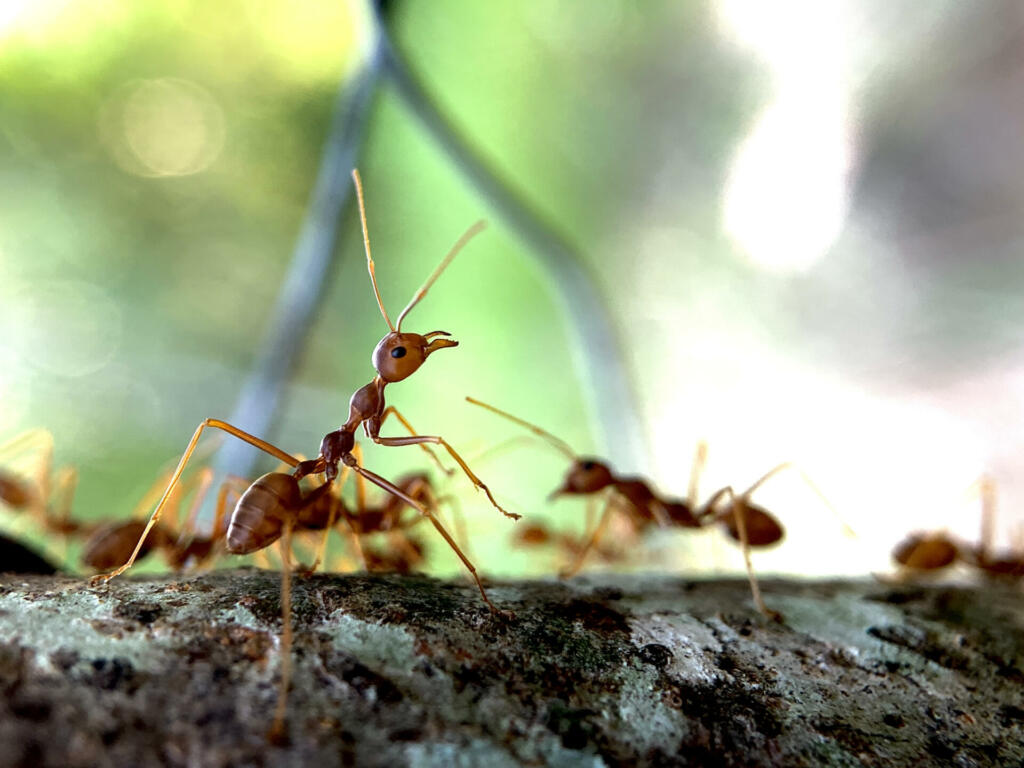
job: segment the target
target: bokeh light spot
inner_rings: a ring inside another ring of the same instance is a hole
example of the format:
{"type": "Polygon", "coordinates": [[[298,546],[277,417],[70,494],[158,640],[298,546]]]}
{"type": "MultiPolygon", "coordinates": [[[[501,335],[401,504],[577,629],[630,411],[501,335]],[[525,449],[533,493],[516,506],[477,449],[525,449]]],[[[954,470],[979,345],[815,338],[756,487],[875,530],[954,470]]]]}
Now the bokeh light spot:
{"type": "Polygon", "coordinates": [[[102,136],[123,169],[136,175],[157,177],[189,175],[203,171],[218,157],[224,145],[224,113],[208,91],[189,81],[171,78],[130,82],[109,101],[101,114],[100,127],[102,136]]]}
{"type": "Polygon", "coordinates": [[[102,290],[93,284],[79,281],[65,281],[32,286],[31,291],[16,297],[14,307],[2,317],[6,322],[1,330],[22,362],[51,375],[70,377],[83,376],[101,369],[110,361],[119,347],[122,333],[121,314],[118,308],[102,290]]]}

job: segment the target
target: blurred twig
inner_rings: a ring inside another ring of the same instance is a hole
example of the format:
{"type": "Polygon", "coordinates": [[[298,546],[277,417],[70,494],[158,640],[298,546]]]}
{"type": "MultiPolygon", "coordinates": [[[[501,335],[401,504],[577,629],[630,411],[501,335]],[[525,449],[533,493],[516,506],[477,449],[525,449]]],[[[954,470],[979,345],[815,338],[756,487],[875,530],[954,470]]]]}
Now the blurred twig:
{"type": "Polygon", "coordinates": [[[618,465],[634,469],[646,465],[646,448],[640,421],[619,341],[603,300],[579,253],[551,225],[502,179],[439,109],[401,55],[390,43],[383,21],[378,18],[379,36],[384,72],[405,105],[497,214],[539,260],[560,291],[569,317],[572,337],[571,352],[577,368],[583,375],[587,397],[604,452],[614,456],[618,465]]]}
{"type": "MultiPolygon", "coordinates": [[[[263,342],[259,358],[244,385],[230,420],[234,424],[257,435],[269,435],[277,418],[282,393],[323,299],[336,247],[342,212],[351,195],[350,171],[356,164],[369,111],[382,69],[381,47],[375,40],[360,72],[341,84],[311,201],[263,342]]],[[[249,477],[257,456],[255,449],[240,441],[226,441],[214,462],[218,475],[231,474],[249,477]]]]}

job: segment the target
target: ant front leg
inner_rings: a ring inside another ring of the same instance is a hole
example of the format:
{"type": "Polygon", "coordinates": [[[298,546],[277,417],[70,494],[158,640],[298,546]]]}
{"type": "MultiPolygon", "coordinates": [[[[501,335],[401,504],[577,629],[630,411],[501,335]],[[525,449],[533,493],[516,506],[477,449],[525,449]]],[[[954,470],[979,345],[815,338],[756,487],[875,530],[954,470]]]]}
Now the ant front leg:
{"type": "MultiPolygon", "coordinates": [[[[379,422],[370,429],[370,436],[376,444],[388,446],[398,446],[432,444],[441,445],[458,464],[476,488],[483,490],[493,506],[504,515],[514,520],[520,519],[521,515],[507,511],[498,504],[487,485],[481,481],[449,443],[439,436],[425,436],[414,434],[409,437],[380,437],[379,432],[379,422]]],[[[398,412],[394,411],[397,417],[398,412]]]]}
{"type": "Polygon", "coordinates": [[[139,554],[149,533],[158,522],[165,506],[171,497],[186,466],[193,453],[204,430],[208,427],[220,429],[258,448],[293,467],[299,463],[297,459],[271,444],[219,419],[206,418],[197,428],[178,464],[162,497],[150,518],[133,552],[126,563],[110,573],[96,575],[90,580],[93,584],[107,581],[119,575],[132,566],[139,554]]]}

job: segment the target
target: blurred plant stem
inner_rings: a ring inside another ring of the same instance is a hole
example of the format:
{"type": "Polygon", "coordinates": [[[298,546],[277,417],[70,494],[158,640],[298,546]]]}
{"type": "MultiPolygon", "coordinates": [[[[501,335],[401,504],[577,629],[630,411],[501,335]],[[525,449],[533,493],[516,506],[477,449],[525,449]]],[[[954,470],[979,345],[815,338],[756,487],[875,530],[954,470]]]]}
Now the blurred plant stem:
{"type": "MultiPolygon", "coordinates": [[[[271,434],[278,416],[281,398],[323,299],[335,253],[343,211],[352,194],[351,170],[356,166],[365,128],[382,69],[381,45],[375,40],[359,73],[341,84],[315,186],[306,216],[291,259],[291,263],[276,302],[257,363],[245,382],[229,422],[260,437],[271,434]]],[[[218,477],[229,475],[250,477],[259,454],[250,445],[229,439],[218,452],[214,465],[218,477]]]]}
{"type": "Polygon", "coordinates": [[[377,17],[384,72],[404,104],[459,170],[510,229],[539,261],[560,292],[569,319],[571,359],[581,376],[600,452],[613,457],[617,466],[631,471],[648,466],[646,444],[620,341],[595,281],[577,250],[519,195],[464,137],[438,107],[402,56],[390,43],[384,19],[377,17]]]}

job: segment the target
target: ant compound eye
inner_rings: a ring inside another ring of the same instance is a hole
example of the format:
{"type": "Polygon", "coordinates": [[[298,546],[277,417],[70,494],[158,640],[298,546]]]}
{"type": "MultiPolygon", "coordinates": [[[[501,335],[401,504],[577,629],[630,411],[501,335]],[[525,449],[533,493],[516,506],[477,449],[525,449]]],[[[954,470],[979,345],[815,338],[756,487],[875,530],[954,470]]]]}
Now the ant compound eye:
{"type": "Polygon", "coordinates": [[[594,461],[588,461],[590,460],[582,462],[581,467],[584,471],[589,471],[595,468],[596,464],[594,461]]]}
{"type": "Polygon", "coordinates": [[[406,348],[403,346],[398,346],[391,350],[391,356],[396,359],[404,357],[406,354],[406,348]]]}

